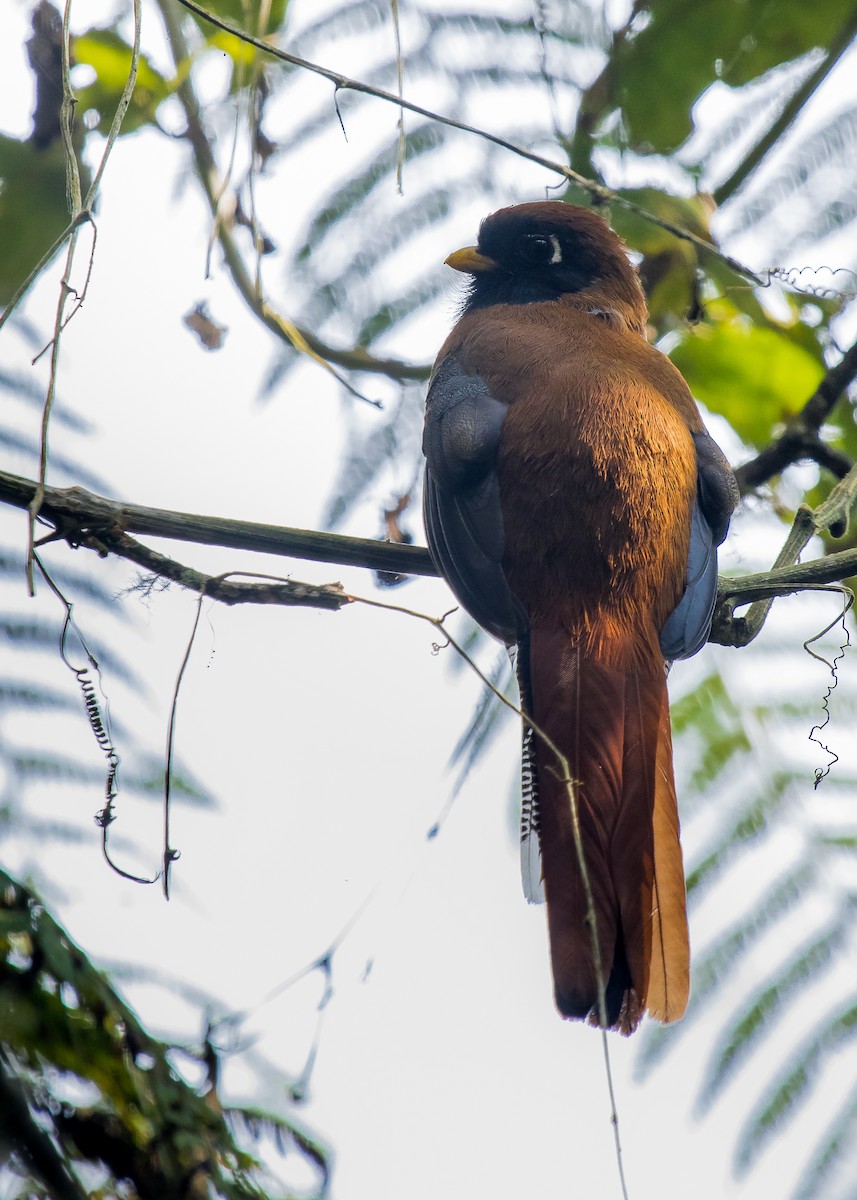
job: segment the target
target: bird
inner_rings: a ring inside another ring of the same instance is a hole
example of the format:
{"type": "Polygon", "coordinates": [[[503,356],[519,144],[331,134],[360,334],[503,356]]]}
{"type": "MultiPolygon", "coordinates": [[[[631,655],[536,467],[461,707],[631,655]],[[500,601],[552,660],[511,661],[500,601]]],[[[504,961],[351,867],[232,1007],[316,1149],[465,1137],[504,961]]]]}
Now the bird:
{"type": "Polygon", "coordinates": [[[525,897],[546,904],[555,1003],[562,1016],[630,1034],[646,1013],[662,1023],[682,1017],[689,997],[689,941],[666,677],[672,661],[694,655],[709,638],[717,591],[717,556],[739,496],[728,460],[705,428],[698,406],[677,367],[647,340],[647,306],[639,278],[623,242],[598,212],[556,200],[503,207],[481,222],[477,244],[453,252],[445,264],[469,277],[458,319],[436,358],[428,389],[424,429],[424,519],[431,558],[463,608],[488,632],[508,646],[516,661],[523,719],[521,862],[525,897]]]}

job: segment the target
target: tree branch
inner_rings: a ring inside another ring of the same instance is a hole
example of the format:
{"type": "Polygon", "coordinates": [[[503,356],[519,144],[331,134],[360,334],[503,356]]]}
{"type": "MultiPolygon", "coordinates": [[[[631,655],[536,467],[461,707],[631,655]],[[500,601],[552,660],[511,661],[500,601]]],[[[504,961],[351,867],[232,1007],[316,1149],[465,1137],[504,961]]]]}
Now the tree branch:
{"type": "MultiPolygon", "coordinates": [[[[338,584],[317,585],[295,581],[245,585],[205,574],[138,544],[128,533],[135,532],[179,541],[357,567],[399,575],[440,576],[427,548],[146,507],[102,497],[78,487],[63,489],[47,487],[39,516],[57,530],[45,540],[65,539],[72,545],[127,558],[153,573],[228,604],[261,603],[338,609],[351,600],[338,584]]],[[[856,466],[818,509],[800,508],[792,532],[771,571],[737,578],[721,577],[711,641],[724,645],[743,646],[759,633],[773,598],[829,585],[857,574],[857,550],[844,551],[799,565],[796,560],[812,536],[824,528],[843,537],[857,490],[856,466]],[[755,601],[747,616],[734,617],[735,609],[755,601]]],[[[0,471],[0,501],[26,510],[38,485],[34,481],[0,471]]]]}
{"type": "MultiPolygon", "coordinates": [[[[75,544],[105,550],[110,542],[120,554],[118,535],[129,533],[146,534],[186,542],[224,547],[403,574],[437,576],[437,571],[426,548],[264,524],[166,510],[125,503],[96,495],[78,487],[63,489],[47,486],[39,516],[54,526],[59,536],[75,544]]],[[[0,500],[22,509],[29,507],[37,486],[35,481],[0,471],[0,500]]]]}
{"type": "MultiPolygon", "coordinates": [[[[183,108],[186,122],[186,135],[191,146],[198,175],[214,219],[217,237],[229,272],[241,297],[256,317],[281,341],[293,348],[311,352],[312,356],[349,370],[385,375],[399,381],[428,379],[431,365],[408,363],[394,358],[377,358],[360,346],[347,349],[337,348],[325,342],[305,327],[296,325],[275,311],[262,295],[245,263],[232,233],[232,221],[225,219],[223,209],[222,181],[211,145],[206,134],[201,112],[189,75],[185,74],[178,86],[177,94],[183,108]]],[[[190,61],[190,53],[171,0],[158,0],[177,72],[182,75],[183,65],[190,61]]],[[[263,48],[265,43],[249,38],[263,48]]]]}
{"type": "Polygon", "coordinates": [[[820,588],[850,577],[857,567],[857,550],[845,551],[803,564],[798,563],[800,554],[814,535],[826,529],[837,538],[845,535],[857,495],[857,465],[835,487],[825,501],[814,510],[805,505],[800,506],[789,534],[770,572],[730,581],[721,579],[710,640],[723,645],[745,646],[758,635],[766,619],[775,597],[803,590],[820,588]],[[734,617],[734,609],[745,604],[753,600],[746,616],[734,617]]]}
{"type": "Polygon", "coordinates": [[[780,138],[785,134],[803,108],[829,74],[853,40],[857,29],[857,10],[848,18],[823,59],[788,100],[779,115],[728,178],[716,188],[713,194],[716,203],[719,207],[736,192],[780,138]]]}
{"type": "Polygon", "coordinates": [[[759,286],[766,282],[748,267],[720,250],[711,242],[672,222],[654,214],[609,188],[580,174],[564,164],[546,157],[488,131],[408,101],[396,95],[287,52],[263,39],[255,38],[233,23],[210,12],[193,0],[177,0],[184,8],[216,27],[278,60],[326,78],[340,91],[351,91],[381,100],[445,126],[476,136],[564,178],[586,192],[593,200],[625,209],[664,229],[680,239],[691,243],[704,253],[717,258],[736,273],[759,286]]]}
{"type": "Polygon", "coordinates": [[[126,534],[102,530],[97,538],[91,537],[81,544],[102,553],[106,551],[134,562],[157,577],[171,580],[183,587],[206,595],[230,606],[245,603],[322,608],[335,611],[351,602],[340,583],[316,585],[290,580],[255,583],[243,583],[208,575],[144,546],[126,534]]]}
{"type": "Polygon", "coordinates": [[[735,473],[742,494],[746,494],[780,473],[788,466],[801,460],[810,459],[825,467],[841,478],[847,474],[852,464],[845,455],[824,443],[819,436],[820,429],[843,393],[857,376],[857,341],[845,353],[839,363],[829,370],[794,421],[788,425],[781,435],[754,458],[737,469],[735,473]]]}

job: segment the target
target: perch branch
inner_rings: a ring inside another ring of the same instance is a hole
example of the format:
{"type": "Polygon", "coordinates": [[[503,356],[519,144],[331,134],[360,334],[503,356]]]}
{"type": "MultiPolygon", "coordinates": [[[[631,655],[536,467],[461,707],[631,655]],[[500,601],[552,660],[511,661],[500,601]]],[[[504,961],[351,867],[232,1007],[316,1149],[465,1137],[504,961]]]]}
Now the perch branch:
{"type": "MultiPolygon", "coordinates": [[[[126,557],[148,570],[198,592],[204,585],[206,594],[230,604],[246,602],[290,604],[337,609],[349,601],[337,584],[319,585],[298,582],[260,585],[224,584],[146,548],[126,535],[136,533],[180,541],[362,568],[394,574],[437,577],[439,573],[425,547],[158,509],[109,499],[76,487],[65,489],[46,487],[40,517],[56,530],[46,540],[64,539],[72,545],[126,557]]],[[[826,527],[836,536],[843,536],[857,491],[856,466],[816,511],[802,506],[786,543],[771,571],[737,578],[721,577],[712,641],[724,645],[743,646],[758,634],[773,598],[826,586],[857,574],[857,550],[842,551],[801,565],[796,560],[812,536],[826,527]],[[734,617],[735,608],[756,602],[765,607],[751,610],[745,617],[734,617]]],[[[0,471],[0,501],[27,510],[37,487],[37,482],[0,471]]]]}
{"type": "MultiPolygon", "coordinates": [[[[39,517],[55,527],[56,536],[97,551],[124,554],[117,536],[130,533],[163,537],[179,541],[266,553],[308,560],[403,574],[437,576],[437,572],[425,547],[391,543],[339,535],[140,506],[102,497],[78,487],[63,489],[46,486],[39,517]]],[[[25,510],[30,505],[37,486],[35,481],[0,471],[0,500],[25,510]]],[[[143,562],[144,567],[153,568],[152,562],[143,562]]]]}
{"type": "Polygon", "coordinates": [[[792,528],[770,572],[731,581],[721,580],[717,607],[710,640],[722,644],[742,647],[753,640],[761,630],[776,596],[824,586],[849,577],[857,568],[857,550],[844,551],[806,564],[798,564],[799,556],[814,535],[827,529],[836,538],[845,535],[857,494],[857,465],[835,487],[825,501],[814,510],[802,504],[796,514],[792,528]],[[753,600],[746,615],[735,618],[734,609],[753,600]]]}

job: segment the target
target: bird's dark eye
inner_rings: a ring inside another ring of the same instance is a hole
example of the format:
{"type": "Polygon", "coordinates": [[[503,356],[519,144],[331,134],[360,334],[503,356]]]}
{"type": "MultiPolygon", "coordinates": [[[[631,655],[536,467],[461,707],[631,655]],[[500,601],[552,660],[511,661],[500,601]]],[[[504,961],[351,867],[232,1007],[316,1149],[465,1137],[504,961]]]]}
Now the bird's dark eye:
{"type": "Polygon", "coordinates": [[[547,235],[533,234],[524,236],[521,240],[519,250],[521,257],[528,263],[534,265],[547,265],[559,263],[563,260],[558,238],[554,235],[547,235]]]}

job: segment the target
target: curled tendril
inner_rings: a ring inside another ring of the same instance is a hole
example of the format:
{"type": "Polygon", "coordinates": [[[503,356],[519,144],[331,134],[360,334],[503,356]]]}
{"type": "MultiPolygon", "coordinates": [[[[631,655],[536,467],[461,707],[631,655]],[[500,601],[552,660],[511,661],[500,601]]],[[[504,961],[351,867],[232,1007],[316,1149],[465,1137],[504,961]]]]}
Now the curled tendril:
{"type": "Polygon", "coordinates": [[[107,773],[105,783],[105,803],[94,819],[101,831],[101,849],[106,862],[115,873],[131,881],[148,885],[157,881],[158,875],[150,879],[138,876],[119,867],[111,857],[108,844],[108,829],[116,818],[115,801],[118,791],[118,775],[120,757],[115,747],[110,727],[109,705],[102,683],[100,668],[73,616],[73,607],[48,573],[38,555],[34,555],[34,561],[46,583],[65,608],[65,616],[60,634],[59,651],[64,665],[74,674],[81,689],[87,719],[96,741],[107,762],[107,773]],[[70,636],[74,637],[86,660],[83,666],[76,665],[70,656],[68,643],[70,636]]]}
{"type": "Polygon", "coordinates": [[[849,589],[843,588],[843,609],[831,623],[818,633],[804,643],[804,648],[812,657],[825,664],[830,670],[832,679],[822,699],[822,707],[824,714],[822,722],[813,726],[808,736],[808,740],[816,744],[829,757],[826,766],[816,768],[815,773],[814,788],[818,788],[820,784],[829,774],[834,765],[839,761],[839,756],[818,736],[831,720],[829,700],[839,681],[838,667],[851,643],[850,634],[844,618],[854,603],[854,596],[849,589]],[[841,622],[844,635],[844,640],[833,658],[832,662],[812,650],[811,646],[841,622]]]}
{"type": "Polygon", "coordinates": [[[851,269],[842,267],[835,268],[825,265],[817,267],[770,267],[767,272],[768,282],[776,280],[793,291],[820,299],[836,300],[844,302],[857,298],[857,273],[851,269]],[[849,290],[813,282],[812,278],[824,272],[832,276],[843,274],[850,276],[855,285],[849,290]]]}

